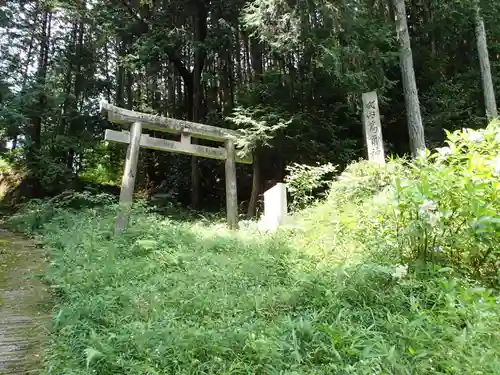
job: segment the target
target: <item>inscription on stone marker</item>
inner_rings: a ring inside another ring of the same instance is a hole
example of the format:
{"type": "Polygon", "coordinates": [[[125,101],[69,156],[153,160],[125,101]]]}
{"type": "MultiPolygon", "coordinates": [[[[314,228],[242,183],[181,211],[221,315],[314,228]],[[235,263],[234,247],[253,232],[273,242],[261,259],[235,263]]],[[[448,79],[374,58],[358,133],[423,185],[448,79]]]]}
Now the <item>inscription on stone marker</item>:
{"type": "Polygon", "coordinates": [[[385,159],[383,141],[377,95],[375,91],[366,93],[362,94],[363,108],[363,121],[365,140],[369,160],[384,163],[385,159]]]}

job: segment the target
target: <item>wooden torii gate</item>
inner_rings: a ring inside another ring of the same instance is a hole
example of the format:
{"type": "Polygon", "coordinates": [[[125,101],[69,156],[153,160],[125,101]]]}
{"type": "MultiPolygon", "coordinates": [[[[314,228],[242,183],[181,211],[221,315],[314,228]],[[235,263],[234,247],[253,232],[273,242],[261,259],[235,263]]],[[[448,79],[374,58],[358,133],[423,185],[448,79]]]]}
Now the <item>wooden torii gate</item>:
{"type": "Polygon", "coordinates": [[[239,136],[238,132],[232,130],[196,123],[138,112],[120,108],[103,101],[101,105],[101,112],[110,122],[120,124],[131,131],[117,131],[106,129],[105,134],[105,140],[115,142],[128,144],[128,148],[122,182],[119,202],[120,210],[117,217],[115,227],[115,233],[121,233],[128,225],[130,210],[132,203],[140,147],[163,151],[173,152],[221,160],[225,160],[226,200],[228,225],[232,229],[238,229],[238,212],[236,174],[236,162],[248,164],[252,163],[252,157],[242,158],[237,156],[234,143],[234,139],[239,136]],[[143,129],[176,134],[181,134],[181,142],[152,137],[142,133],[143,129]],[[207,140],[223,142],[225,147],[210,147],[191,143],[192,137],[207,140]]]}

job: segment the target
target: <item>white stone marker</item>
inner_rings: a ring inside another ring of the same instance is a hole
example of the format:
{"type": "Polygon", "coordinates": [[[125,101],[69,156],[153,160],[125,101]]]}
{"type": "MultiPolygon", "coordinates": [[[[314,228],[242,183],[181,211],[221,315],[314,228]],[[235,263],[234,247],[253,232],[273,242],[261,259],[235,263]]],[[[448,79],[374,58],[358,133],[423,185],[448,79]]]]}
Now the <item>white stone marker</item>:
{"type": "Polygon", "coordinates": [[[274,230],[278,229],[280,225],[284,224],[287,217],[287,199],[286,184],[282,183],[277,183],[276,185],[264,193],[264,214],[259,223],[259,228],[265,230],[274,230]]]}
{"type": "Polygon", "coordinates": [[[378,104],[377,92],[373,91],[362,94],[363,108],[363,120],[365,140],[367,146],[368,160],[377,162],[385,163],[384,147],[381,126],[380,116],[378,104]]]}

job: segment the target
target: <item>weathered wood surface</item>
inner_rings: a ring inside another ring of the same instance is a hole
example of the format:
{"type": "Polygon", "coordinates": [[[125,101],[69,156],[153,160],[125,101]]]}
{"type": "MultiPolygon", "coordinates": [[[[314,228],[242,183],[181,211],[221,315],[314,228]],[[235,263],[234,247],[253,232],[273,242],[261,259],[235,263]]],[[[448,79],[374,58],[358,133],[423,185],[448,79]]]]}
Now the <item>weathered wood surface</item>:
{"type": "Polygon", "coordinates": [[[240,134],[236,131],[188,121],[175,119],[144,113],[133,111],[115,106],[103,101],[101,104],[101,113],[107,117],[110,122],[125,125],[127,129],[131,123],[137,122],[141,122],[144,129],[177,134],[183,133],[192,135],[197,138],[218,141],[224,141],[231,138],[237,138],[240,134]]]}
{"type": "Polygon", "coordinates": [[[363,121],[365,140],[369,160],[381,163],[385,162],[384,148],[380,117],[377,94],[376,91],[365,93],[362,95],[363,109],[363,121]]]}
{"type": "Polygon", "coordinates": [[[45,260],[45,255],[42,249],[36,248],[32,242],[1,229],[0,230],[0,375],[14,375],[37,374],[42,372],[41,353],[47,344],[47,335],[50,318],[50,294],[46,285],[37,277],[29,277],[30,275],[43,273],[46,265],[45,260]]]}
{"type": "Polygon", "coordinates": [[[139,155],[141,137],[142,125],[140,122],[133,122],[130,137],[130,142],[128,147],[123,176],[120,196],[119,201],[119,212],[116,220],[115,229],[115,233],[118,234],[127,228],[129,219],[130,211],[132,205],[136,174],[137,174],[137,167],[139,155]]]}
{"type": "MultiPolygon", "coordinates": [[[[183,135],[180,142],[152,137],[146,134],[142,134],[140,141],[140,146],[145,148],[163,151],[166,151],[192,155],[219,160],[226,160],[227,156],[226,148],[221,147],[217,148],[199,145],[190,143],[190,137],[186,135],[183,135]]],[[[119,143],[130,144],[130,133],[125,131],[117,131],[106,129],[105,136],[105,140],[119,143]]],[[[236,162],[247,164],[252,164],[252,157],[242,158],[236,156],[236,162]]]]}
{"type": "Polygon", "coordinates": [[[225,166],[226,192],[227,220],[230,229],[238,229],[238,214],[237,191],[236,168],[236,155],[234,144],[234,142],[230,139],[226,140],[225,144],[227,155],[225,166]]]}

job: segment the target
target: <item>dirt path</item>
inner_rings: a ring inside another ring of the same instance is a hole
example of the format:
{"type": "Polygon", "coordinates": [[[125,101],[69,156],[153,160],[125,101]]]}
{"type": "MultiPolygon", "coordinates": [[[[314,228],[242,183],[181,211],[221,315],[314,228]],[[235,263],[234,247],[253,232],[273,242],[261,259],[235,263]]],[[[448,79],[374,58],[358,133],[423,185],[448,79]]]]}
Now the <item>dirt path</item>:
{"type": "Polygon", "coordinates": [[[30,241],[1,229],[0,230],[0,375],[14,374],[19,375],[40,373],[40,354],[46,334],[46,325],[48,321],[50,308],[49,295],[46,286],[35,276],[41,273],[45,264],[43,251],[35,247],[30,241]]]}

